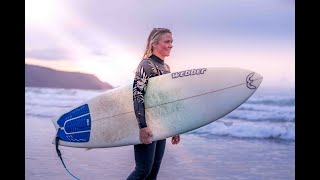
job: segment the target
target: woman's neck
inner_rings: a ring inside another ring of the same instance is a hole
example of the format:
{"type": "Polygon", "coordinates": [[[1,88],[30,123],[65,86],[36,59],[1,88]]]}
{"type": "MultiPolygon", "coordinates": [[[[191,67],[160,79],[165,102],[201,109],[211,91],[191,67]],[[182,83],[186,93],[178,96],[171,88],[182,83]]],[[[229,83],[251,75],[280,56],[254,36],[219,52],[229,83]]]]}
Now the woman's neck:
{"type": "Polygon", "coordinates": [[[164,61],[165,59],[165,57],[161,56],[159,53],[155,52],[152,53],[160,59],[164,61]]]}
{"type": "Polygon", "coordinates": [[[161,59],[154,54],[153,54],[149,57],[152,59],[157,62],[161,64],[164,64],[164,60],[161,59]]]}

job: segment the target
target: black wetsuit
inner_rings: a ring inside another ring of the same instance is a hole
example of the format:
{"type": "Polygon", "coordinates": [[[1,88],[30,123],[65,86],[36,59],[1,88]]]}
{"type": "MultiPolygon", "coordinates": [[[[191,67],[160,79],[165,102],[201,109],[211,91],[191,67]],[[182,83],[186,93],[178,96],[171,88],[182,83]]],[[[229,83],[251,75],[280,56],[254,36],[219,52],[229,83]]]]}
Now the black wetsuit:
{"type": "MultiPolygon", "coordinates": [[[[148,126],[147,125],[145,115],[144,95],[147,89],[148,80],[153,77],[168,73],[170,73],[170,67],[162,60],[158,56],[152,55],[147,59],[142,60],[138,66],[135,76],[133,86],[133,93],[134,109],[138,124],[140,129],[148,126]]],[[[128,176],[127,180],[152,180],[156,179],[157,175],[159,171],[162,159],[165,149],[166,139],[154,141],[150,144],[142,144],[134,145],[134,152],[136,165],[134,171],[128,176]]]]}

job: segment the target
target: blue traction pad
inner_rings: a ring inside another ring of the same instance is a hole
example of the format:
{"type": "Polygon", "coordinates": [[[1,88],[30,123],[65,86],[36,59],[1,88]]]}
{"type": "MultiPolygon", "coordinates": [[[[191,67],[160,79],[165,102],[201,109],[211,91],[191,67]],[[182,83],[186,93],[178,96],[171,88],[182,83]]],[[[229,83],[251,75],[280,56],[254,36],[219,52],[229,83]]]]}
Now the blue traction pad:
{"type": "Polygon", "coordinates": [[[78,107],[74,109],[69,112],[62,115],[57,122],[59,126],[58,130],[57,135],[61,140],[71,142],[88,142],[90,137],[91,123],[90,111],[89,110],[88,104],[84,104],[84,105],[78,107]]]}

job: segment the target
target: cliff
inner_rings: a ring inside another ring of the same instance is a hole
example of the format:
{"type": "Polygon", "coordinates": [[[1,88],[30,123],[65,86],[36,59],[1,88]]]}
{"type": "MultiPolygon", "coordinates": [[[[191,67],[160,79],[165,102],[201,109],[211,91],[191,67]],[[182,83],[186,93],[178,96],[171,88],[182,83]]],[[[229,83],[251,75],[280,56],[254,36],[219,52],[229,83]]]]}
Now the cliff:
{"type": "Polygon", "coordinates": [[[97,77],[91,74],[82,73],[78,72],[70,72],[60,71],[40,66],[25,64],[25,87],[43,87],[58,88],[62,88],[71,89],[69,88],[78,89],[112,89],[113,87],[109,84],[105,82],[100,81],[97,77]]]}

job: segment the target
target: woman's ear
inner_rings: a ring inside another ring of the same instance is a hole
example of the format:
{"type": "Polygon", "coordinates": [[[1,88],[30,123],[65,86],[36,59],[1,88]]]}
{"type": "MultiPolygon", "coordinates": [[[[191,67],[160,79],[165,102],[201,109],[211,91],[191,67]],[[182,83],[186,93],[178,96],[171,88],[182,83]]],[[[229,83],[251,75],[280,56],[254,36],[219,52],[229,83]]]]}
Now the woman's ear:
{"type": "Polygon", "coordinates": [[[151,50],[152,52],[154,48],[156,44],[156,43],[153,43],[151,46],[151,50]]]}
{"type": "Polygon", "coordinates": [[[153,47],[159,43],[160,42],[153,42],[152,47],[153,47]]]}

